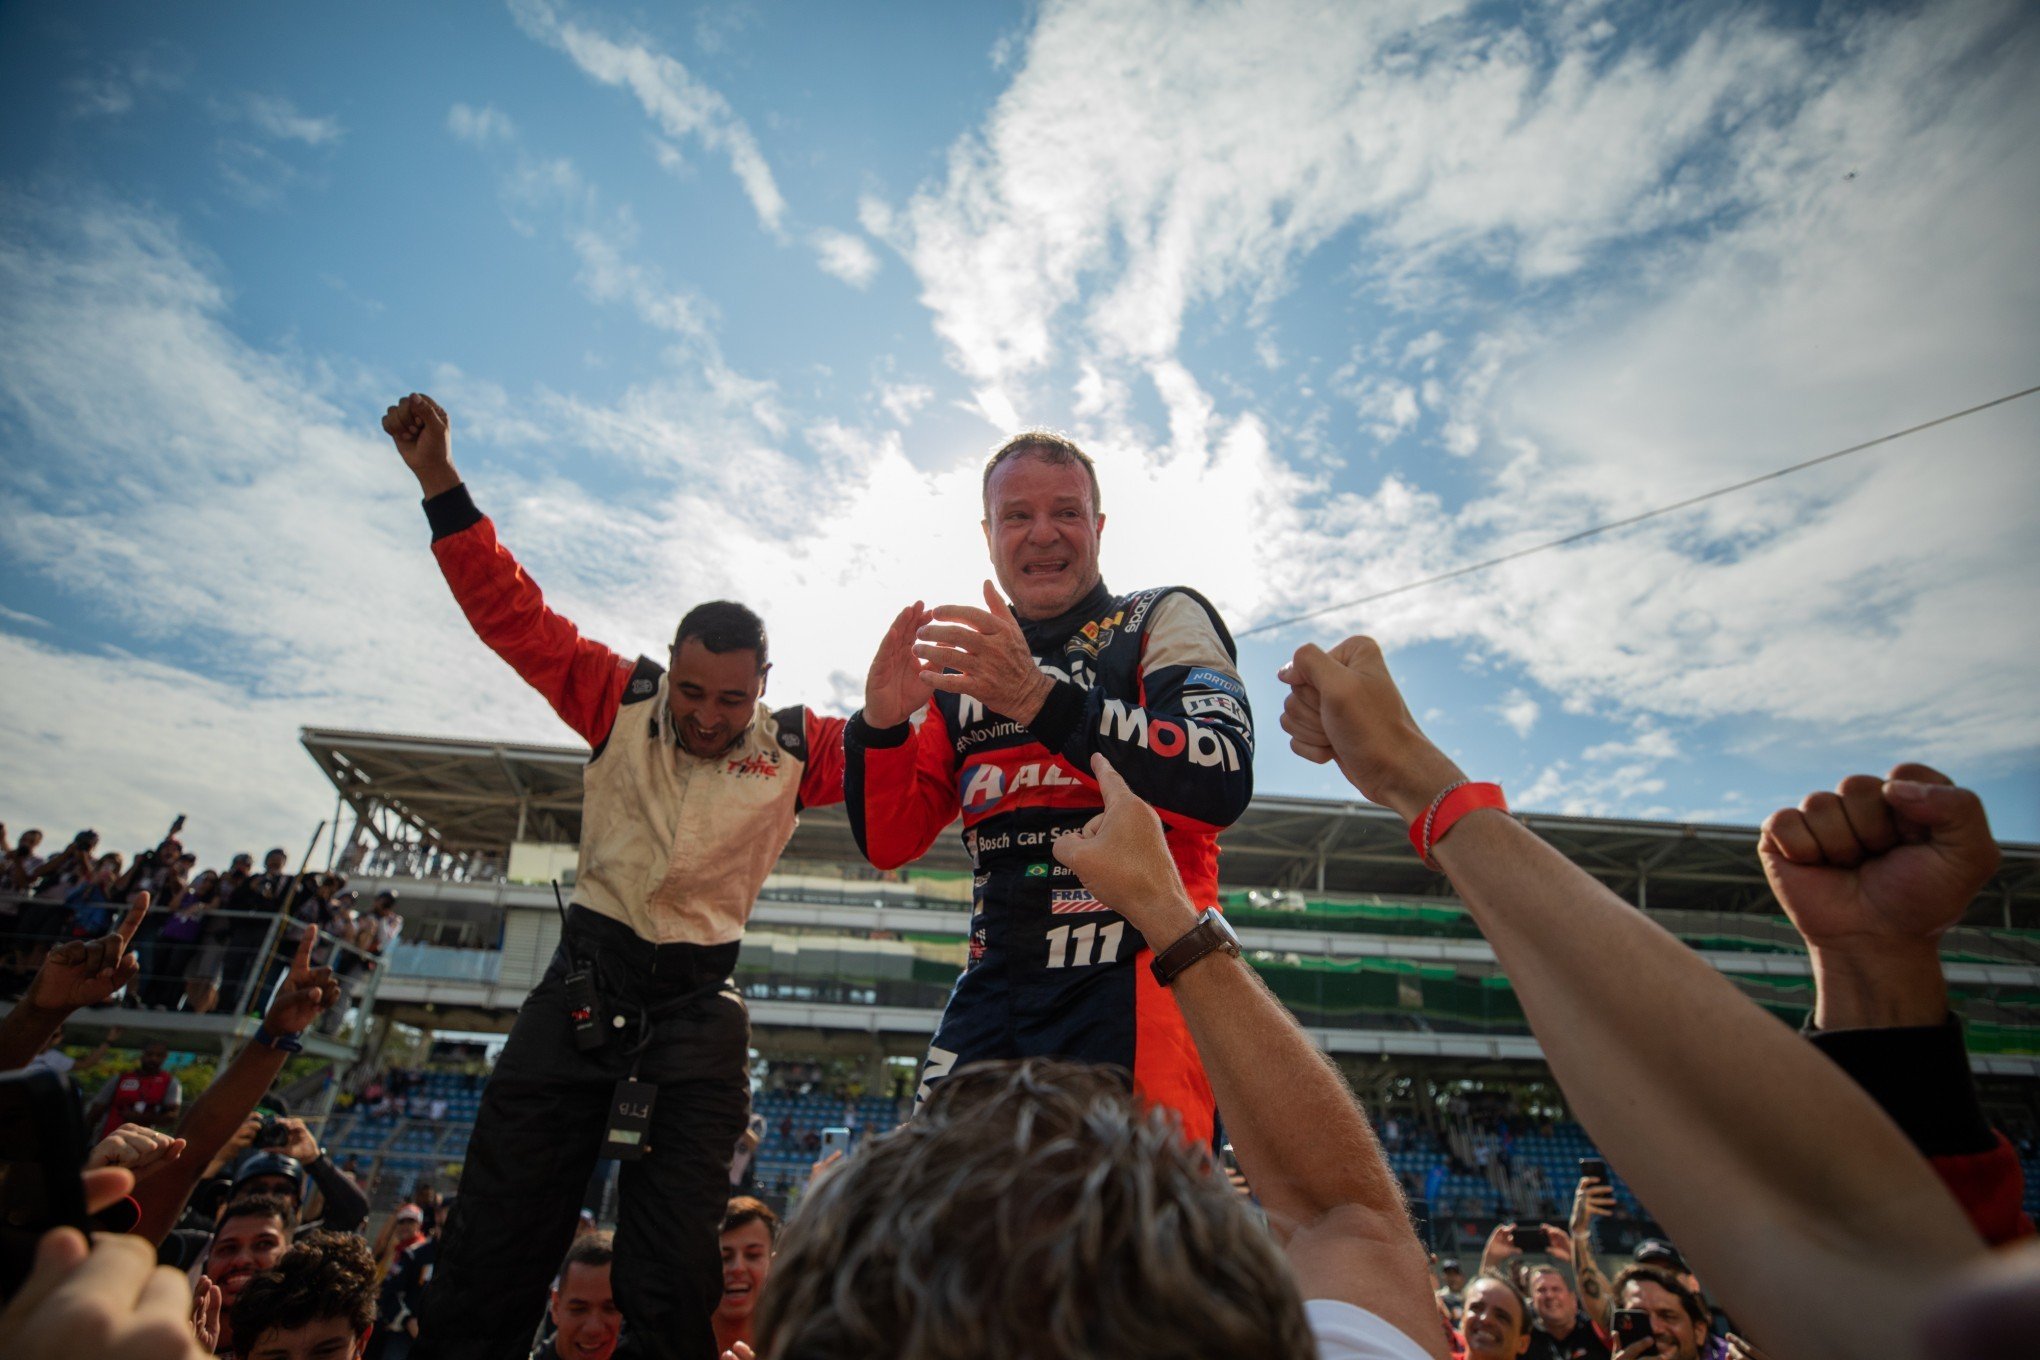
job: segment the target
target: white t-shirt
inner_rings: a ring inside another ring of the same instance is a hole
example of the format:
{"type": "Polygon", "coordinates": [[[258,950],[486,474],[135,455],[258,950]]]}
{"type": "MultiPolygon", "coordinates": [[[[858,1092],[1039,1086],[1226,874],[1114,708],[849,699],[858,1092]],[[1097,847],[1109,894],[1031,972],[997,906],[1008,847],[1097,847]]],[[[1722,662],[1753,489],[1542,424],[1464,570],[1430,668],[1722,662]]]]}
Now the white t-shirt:
{"type": "Polygon", "coordinates": [[[1432,1360],[1430,1354],[1402,1331],[1377,1315],[1350,1303],[1326,1298],[1305,1301],[1306,1316],[1318,1345],[1320,1360],[1432,1360]]]}

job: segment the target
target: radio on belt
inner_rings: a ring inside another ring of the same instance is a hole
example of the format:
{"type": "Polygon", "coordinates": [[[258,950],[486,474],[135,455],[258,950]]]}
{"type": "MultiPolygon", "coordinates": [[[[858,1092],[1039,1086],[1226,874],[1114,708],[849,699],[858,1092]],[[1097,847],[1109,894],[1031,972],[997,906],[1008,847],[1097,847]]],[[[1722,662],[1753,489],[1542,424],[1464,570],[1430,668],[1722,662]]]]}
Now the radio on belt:
{"type": "Polygon", "coordinates": [[[655,1084],[626,1078],[616,1086],[601,1156],[626,1161],[640,1160],[650,1150],[649,1139],[653,1106],[657,1088],[655,1084]]]}

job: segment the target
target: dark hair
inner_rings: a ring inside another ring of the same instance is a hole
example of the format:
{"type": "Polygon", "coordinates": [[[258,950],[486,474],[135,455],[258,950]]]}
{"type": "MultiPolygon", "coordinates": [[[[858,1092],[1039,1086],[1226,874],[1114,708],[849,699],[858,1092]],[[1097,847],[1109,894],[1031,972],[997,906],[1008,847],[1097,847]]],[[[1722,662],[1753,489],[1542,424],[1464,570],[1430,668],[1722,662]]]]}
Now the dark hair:
{"type": "Polygon", "coordinates": [[[1613,1281],[1613,1291],[1619,1308],[1622,1293],[1631,1282],[1649,1282],[1677,1297],[1688,1316],[1697,1326],[1706,1327],[1710,1321],[1710,1312],[1697,1294],[1686,1286],[1674,1273],[1660,1267],[1639,1263],[1624,1267],[1613,1281]]]}
{"type": "Polygon", "coordinates": [[[287,1234],[294,1231],[297,1223],[297,1210],[285,1197],[271,1194],[251,1194],[239,1197],[229,1202],[216,1221],[216,1228],[237,1217],[274,1217],[281,1221],[287,1234]]]}
{"type": "Polygon", "coordinates": [[[986,462],[982,475],[981,494],[985,515],[989,519],[989,484],[995,469],[1010,458],[1024,454],[1035,456],[1053,465],[1080,465],[1087,475],[1092,495],[1092,511],[1096,514],[1102,507],[1102,497],[1096,473],[1094,460],[1073,441],[1062,435],[1049,430],[1029,430],[1013,437],[997,449],[986,462]]]}
{"type": "Polygon", "coordinates": [[[352,1234],[316,1232],[292,1245],[273,1268],[251,1277],[231,1311],[230,1320],[238,1351],[247,1355],[267,1331],[300,1328],[321,1319],[343,1318],[357,1335],[367,1330],[376,1319],[376,1266],[367,1244],[352,1234]]]}
{"type": "Polygon", "coordinates": [[[757,1198],[748,1196],[737,1196],[729,1200],[719,1232],[726,1234],[754,1222],[761,1222],[766,1225],[770,1239],[776,1243],[780,1231],[781,1219],[767,1204],[757,1198]]]}
{"type": "Polygon", "coordinates": [[[761,671],[768,663],[767,635],[762,619],[746,606],[732,601],[711,601],[691,608],[680,622],[673,643],[675,652],[688,638],[697,638],[708,651],[718,655],[740,650],[754,651],[761,671]]]}
{"type": "Polygon", "coordinates": [[[1527,1328],[1532,1316],[1532,1309],[1526,1296],[1513,1280],[1495,1269],[1483,1269],[1468,1283],[1466,1292],[1470,1293],[1473,1285],[1485,1280],[1500,1284],[1510,1293],[1518,1308],[1517,1326],[1527,1328]]]}
{"type": "Polygon", "coordinates": [[[563,1283],[570,1268],[576,1264],[599,1268],[610,1266],[614,1259],[613,1235],[600,1230],[584,1234],[573,1241],[563,1258],[557,1279],[563,1283]]]}

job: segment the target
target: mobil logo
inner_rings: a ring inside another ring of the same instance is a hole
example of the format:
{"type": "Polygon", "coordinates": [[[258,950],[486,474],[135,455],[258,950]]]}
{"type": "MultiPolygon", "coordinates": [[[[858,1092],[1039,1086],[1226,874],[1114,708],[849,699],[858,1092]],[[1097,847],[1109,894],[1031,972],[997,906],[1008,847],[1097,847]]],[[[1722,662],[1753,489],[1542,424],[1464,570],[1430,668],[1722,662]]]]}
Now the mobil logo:
{"type": "Polygon", "coordinates": [[[1232,772],[1241,768],[1237,747],[1226,734],[1198,724],[1151,717],[1144,708],[1128,705],[1117,699],[1106,699],[1098,729],[1099,736],[1136,745],[1162,758],[1186,758],[1194,765],[1220,767],[1232,772]]]}
{"type": "Polygon", "coordinates": [[[960,777],[960,804],[965,813],[981,812],[996,806],[1006,798],[1029,788],[1083,788],[1084,782],[1053,761],[1029,761],[1009,768],[987,761],[965,767],[960,777]]]}

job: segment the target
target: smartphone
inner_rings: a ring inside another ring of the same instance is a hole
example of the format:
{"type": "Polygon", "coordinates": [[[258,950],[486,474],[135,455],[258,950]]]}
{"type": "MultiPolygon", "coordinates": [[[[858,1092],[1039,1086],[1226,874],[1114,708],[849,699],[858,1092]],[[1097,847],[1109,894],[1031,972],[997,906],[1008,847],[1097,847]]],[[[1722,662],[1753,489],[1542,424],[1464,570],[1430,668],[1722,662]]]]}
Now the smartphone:
{"type": "Polygon", "coordinates": [[[12,1297],[29,1274],[36,1246],[43,1233],[61,1225],[90,1230],[80,1177],[87,1149],[81,1111],[67,1079],[43,1068],[0,1076],[0,1298],[12,1297]]]}
{"type": "Polygon", "coordinates": [[[1621,1309],[1614,1312],[1613,1321],[1618,1351],[1653,1336],[1648,1311],[1633,1309],[1621,1309]]]}
{"type": "Polygon", "coordinates": [[[823,1128],[822,1137],[821,1157],[825,1157],[836,1150],[848,1155],[851,1144],[851,1130],[844,1126],[823,1128]]]}
{"type": "Polygon", "coordinates": [[[1512,1244],[1520,1251],[1529,1252],[1541,1252],[1548,1249],[1549,1241],[1541,1226],[1527,1225],[1517,1225],[1512,1228],[1511,1237],[1512,1244]]]}
{"type": "Polygon", "coordinates": [[[1605,1184],[1609,1182],[1609,1175],[1606,1161],[1600,1157],[1580,1158],[1578,1163],[1580,1178],[1597,1180],[1605,1184]]]}

